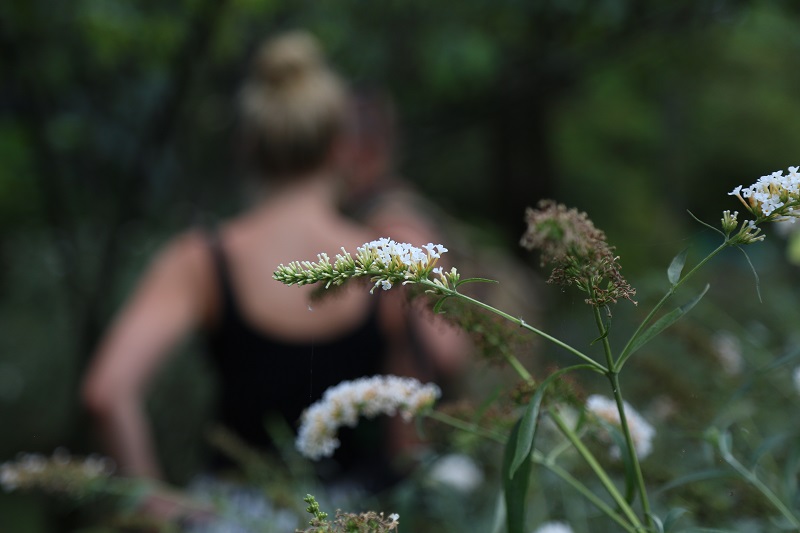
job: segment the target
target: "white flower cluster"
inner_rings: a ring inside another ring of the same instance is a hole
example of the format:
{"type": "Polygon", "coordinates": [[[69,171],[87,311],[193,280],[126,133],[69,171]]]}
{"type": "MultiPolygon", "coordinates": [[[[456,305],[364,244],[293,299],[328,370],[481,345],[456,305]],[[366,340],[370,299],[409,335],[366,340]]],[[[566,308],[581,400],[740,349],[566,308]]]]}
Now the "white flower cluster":
{"type": "Polygon", "coordinates": [[[552,522],[548,522],[543,524],[536,529],[533,533],[573,533],[573,531],[569,525],[563,522],[554,521],[552,522]]]}
{"type": "Polygon", "coordinates": [[[340,443],[337,437],[338,429],[343,426],[356,427],[360,415],[370,419],[381,414],[392,416],[398,413],[407,421],[426,408],[430,407],[441,394],[439,387],[430,383],[424,385],[417,380],[410,377],[378,376],[343,382],[326,390],[321,400],[317,401],[305,410],[301,418],[301,424],[296,441],[296,448],[305,456],[314,460],[324,457],[331,456],[340,443]]]}
{"type": "Polygon", "coordinates": [[[728,194],[737,197],[748,210],[759,219],[770,219],[774,220],[787,219],[793,220],[800,215],[800,211],[796,209],[800,203],[800,178],[799,167],[788,167],[788,174],[784,176],[782,171],[777,171],[767,176],[763,176],[755,183],[746,188],[738,186],[728,194]]]}
{"type": "Polygon", "coordinates": [[[24,453],[19,455],[16,460],[0,464],[0,485],[6,491],[21,489],[41,488],[47,490],[70,493],[82,490],[88,484],[97,479],[110,476],[113,471],[113,464],[109,459],[93,455],[80,459],[70,456],[68,452],[62,448],[57,448],[50,458],[40,454],[24,453]]]}
{"type": "MultiPolygon", "coordinates": [[[[626,418],[636,454],[641,460],[652,452],[652,442],[655,435],[655,429],[637,412],[625,401],[624,406],[626,418]]],[[[591,395],[587,400],[586,407],[588,411],[597,417],[615,426],[620,427],[620,418],[616,401],[600,395],[591,395]]],[[[610,448],[611,456],[616,459],[620,458],[620,449],[615,445],[610,448]]],[[[610,435],[606,434],[606,440],[610,440],[610,435]]]]}
{"type": "Polygon", "coordinates": [[[368,275],[375,284],[372,290],[378,286],[387,291],[396,283],[415,283],[427,278],[432,273],[439,276],[433,283],[445,287],[458,281],[458,274],[455,268],[448,273],[444,273],[441,267],[436,267],[436,263],[443,253],[449,251],[442,244],[427,243],[420,248],[407,243],[400,243],[388,238],[381,238],[358,247],[355,258],[342,247],[342,254],[337,254],[332,264],[327,254],[319,253],[317,262],[305,261],[293,261],[288,266],[280,264],[274,273],[273,278],[287,285],[301,285],[324,282],[326,289],[332,285],[340,285],[350,278],[368,275]]]}

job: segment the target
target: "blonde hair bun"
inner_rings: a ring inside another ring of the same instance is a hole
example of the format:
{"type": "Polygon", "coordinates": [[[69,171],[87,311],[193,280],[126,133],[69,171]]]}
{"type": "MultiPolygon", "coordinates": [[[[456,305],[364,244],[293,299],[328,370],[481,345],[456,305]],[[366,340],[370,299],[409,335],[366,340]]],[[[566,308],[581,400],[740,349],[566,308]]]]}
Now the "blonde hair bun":
{"type": "Polygon", "coordinates": [[[275,89],[288,88],[315,72],[327,70],[324,61],[321,51],[316,41],[312,36],[304,32],[296,31],[271,39],[262,45],[256,57],[253,67],[255,76],[275,89]]]}
{"type": "Polygon", "coordinates": [[[324,163],[334,139],[343,128],[346,110],[346,91],[343,82],[328,66],[317,42],[310,34],[300,31],[293,31],[269,39],[257,50],[250,73],[241,90],[239,105],[245,144],[245,155],[260,175],[274,179],[287,178],[314,170],[324,163]]]}

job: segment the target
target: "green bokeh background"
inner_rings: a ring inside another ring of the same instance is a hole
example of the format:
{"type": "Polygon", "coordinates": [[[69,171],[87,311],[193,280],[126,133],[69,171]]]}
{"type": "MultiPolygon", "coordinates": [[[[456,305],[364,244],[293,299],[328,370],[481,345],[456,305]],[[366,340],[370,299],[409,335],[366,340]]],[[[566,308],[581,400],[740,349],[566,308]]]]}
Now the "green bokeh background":
{"type": "MultiPolygon", "coordinates": [[[[524,207],[548,196],[588,212],[623,257],[624,272],[641,291],[653,286],[671,257],[690,242],[704,250],[714,236],[690,218],[686,210],[715,225],[722,210],[738,208],[726,192],[772,171],[800,163],[800,4],[790,1],[516,0],[283,2],[271,0],[74,0],[10,0],[0,4],[0,421],[0,461],[23,451],[50,453],[58,445],[82,454],[98,448],[76,394],[80,378],[97,340],[153,252],[178,230],[233,213],[244,201],[233,158],[234,97],[251,52],[263,37],[287,28],[308,28],[321,40],[333,65],[354,84],[384,86],[394,95],[402,126],[397,170],[433,202],[464,224],[463,230],[474,245],[498,248],[533,264],[516,249],[524,207]]],[[[150,407],[157,424],[160,448],[172,481],[184,482],[201,461],[202,420],[214,394],[210,377],[191,339],[156,385],[150,407]]],[[[82,519],[77,509],[36,496],[0,495],[0,531],[35,532],[73,530],[82,519]]],[[[711,277],[722,284],[708,298],[740,316],[763,314],[743,257],[732,253],[719,259],[711,277]]],[[[773,235],[753,256],[757,266],[770,271],[777,309],[791,309],[797,283],[793,267],[784,264],[783,239],[773,235]]],[[[579,295],[562,302],[544,288],[553,328],[568,338],[582,336],[557,319],[582,308],[579,295]]]]}

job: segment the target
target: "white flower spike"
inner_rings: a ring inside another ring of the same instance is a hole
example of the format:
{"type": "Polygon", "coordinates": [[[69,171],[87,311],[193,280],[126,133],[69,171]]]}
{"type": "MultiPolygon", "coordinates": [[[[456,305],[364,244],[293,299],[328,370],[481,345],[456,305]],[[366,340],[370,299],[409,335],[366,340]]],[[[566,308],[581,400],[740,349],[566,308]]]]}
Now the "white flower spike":
{"type": "Polygon", "coordinates": [[[345,381],[326,390],[322,398],[306,409],[301,418],[301,425],[296,441],[296,447],[301,454],[313,460],[331,456],[340,444],[337,435],[338,429],[343,426],[356,427],[360,415],[370,419],[381,414],[392,416],[399,413],[405,421],[410,421],[415,415],[432,406],[441,395],[439,387],[434,384],[423,384],[416,379],[389,375],[345,381]]]}
{"type": "Polygon", "coordinates": [[[378,287],[388,290],[396,284],[418,283],[423,280],[428,280],[431,274],[439,276],[433,281],[438,285],[446,288],[458,281],[458,272],[454,269],[445,274],[436,264],[443,254],[448,251],[443,245],[430,243],[419,248],[407,243],[399,243],[387,237],[366,243],[357,248],[355,257],[342,248],[342,254],[337,254],[333,264],[325,253],[318,254],[318,262],[304,261],[294,261],[288,265],[280,264],[274,273],[273,278],[287,285],[302,285],[323,282],[326,289],[333,285],[340,285],[350,278],[368,276],[374,283],[371,293],[378,287]]]}

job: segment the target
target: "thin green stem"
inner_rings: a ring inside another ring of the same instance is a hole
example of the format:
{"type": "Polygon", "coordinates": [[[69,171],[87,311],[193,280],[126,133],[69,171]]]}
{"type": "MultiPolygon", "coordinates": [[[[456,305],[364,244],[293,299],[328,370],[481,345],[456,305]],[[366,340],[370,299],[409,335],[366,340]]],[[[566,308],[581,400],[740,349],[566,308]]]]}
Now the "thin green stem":
{"type": "Polygon", "coordinates": [[[636,533],[637,529],[633,527],[618,513],[609,505],[590,490],[582,483],[553,461],[534,449],[532,457],[533,462],[542,466],[552,472],[568,484],[618,524],[626,531],[632,533],[636,533]]]}
{"type": "Polygon", "coordinates": [[[628,520],[637,530],[644,530],[642,524],[627,502],[620,493],[600,464],[574,432],[568,426],[554,409],[549,409],[549,414],[560,430],[573,445],[578,453],[580,454],[590,467],[628,520]]]}
{"type": "Polygon", "coordinates": [[[535,385],[535,380],[532,376],[522,364],[517,357],[510,353],[506,353],[505,357],[507,361],[511,366],[526,383],[530,385],[535,385]]]}
{"type": "MultiPolygon", "coordinates": [[[[520,318],[517,318],[478,300],[470,297],[459,292],[454,289],[446,288],[429,280],[422,280],[419,284],[429,287],[438,293],[462,299],[488,311],[502,317],[519,326],[530,331],[539,336],[551,342],[575,355],[594,367],[595,370],[600,373],[605,373],[609,370],[607,368],[579,350],[552,336],[528,324],[520,318]]],[[[523,379],[530,379],[523,376],[523,379]]]]}
{"type": "MultiPolygon", "coordinates": [[[[620,418],[620,423],[625,440],[630,462],[633,467],[644,514],[645,523],[648,527],[652,526],[651,512],[643,476],[635,449],[624,409],[624,405],[619,380],[618,372],[611,370],[605,373],[611,384],[620,418]]],[[[613,369],[615,365],[606,327],[603,323],[599,307],[593,307],[595,321],[601,337],[608,368],[613,369]]]]}
{"type": "Polygon", "coordinates": [[[596,323],[599,332],[601,336],[605,356],[608,369],[613,369],[615,365],[608,337],[608,331],[603,323],[600,311],[598,307],[592,306],[596,323]]]}
{"type": "Polygon", "coordinates": [[[750,483],[769,500],[769,501],[794,527],[800,530],[800,520],[769,487],[760,480],[754,472],[748,469],[742,464],[728,451],[721,445],[721,434],[718,438],[718,443],[723,459],[733,468],[746,480],[750,483]]]}
{"type": "MultiPolygon", "coordinates": [[[[637,529],[628,524],[622,516],[596,495],[589,490],[585,485],[571,475],[557,464],[552,457],[547,457],[537,450],[532,451],[532,461],[541,465],[555,474],[566,482],[627,531],[631,533],[635,533],[637,529]]],[[[504,436],[476,425],[437,411],[430,411],[426,416],[451,426],[495,441],[501,444],[505,444],[506,440],[504,436]]]]}
{"type": "Polygon", "coordinates": [[[501,444],[505,444],[507,440],[505,436],[481,427],[474,423],[468,422],[446,414],[439,411],[429,411],[425,416],[464,431],[492,440],[501,444]]]}
{"type": "Polygon", "coordinates": [[[651,511],[644,478],[633,441],[625,412],[621,389],[618,374],[613,372],[609,372],[608,377],[611,383],[612,388],[620,418],[620,423],[626,443],[629,459],[634,470],[636,482],[647,527],[652,527],[651,511]]]}
{"type": "Polygon", "coordinates": [[[723,243],[711,252],[688,272],[676,282],[651,310],[632,335],[623,349],[619,358],[613,368],[614,372],[619,373],[625,363],[631,355],[630,351],[634,342],[669,298],[674,294],[680,285],[681,285],[703,266],[715,256],[730,245],[730,240],[726,238],[723,243]]]}

